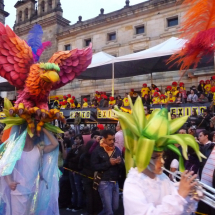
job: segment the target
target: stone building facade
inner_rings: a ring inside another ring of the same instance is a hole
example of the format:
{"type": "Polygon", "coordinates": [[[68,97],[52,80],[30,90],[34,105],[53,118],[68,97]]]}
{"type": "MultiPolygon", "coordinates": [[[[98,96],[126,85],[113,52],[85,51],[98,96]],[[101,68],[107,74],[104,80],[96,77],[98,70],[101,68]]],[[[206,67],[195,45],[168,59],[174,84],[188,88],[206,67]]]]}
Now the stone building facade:
{"type": "MultiPolygon", "coordinates": [[[[131,6],[129,0],[126,0],[125,5],[122,9],[106,14],[104,9],[101,9],[98,16],[89,20],[83,21],[81,16],[78,17],[77,23],[70,25],[68,20],[64,19],[60,0],[38,0],[38,4],[33,0],[23,0],[17,2],[15,6],[17,10],[16,22],[14,26],[15,32],[21,37],[25,39],[27,34],[33,25],[37,23],[43,27],[44,33],[44,41],[50,40],[53,45],[42,56],[41,61],[47,61],[56,50],[67,50],[77,48],[81,49],[85,47],[91,42],[93,43],[93,49],[94,53],[103,51],[114,56],[120,56],[148,49],[165,41],[171,37],[179,37],[178,31],[182,20],[187,8],[181,5],[183,0],[150,0],[131,6]]],[[[111,80],[83,80],[75,79],[73,82],[58,90],[52,92],[52,95],[72,94],[79,98],[83,97],[87,95],[93,96],[95,91],[102,91],[111,92],[111,80]]],[[[150,86],[151,80],[149,75],[141,75],[132,77],[115,79],[115,94],[123,94],[133,88],[138,91],[141,89],[143,83],[148,83],[150,86]]],[[[213,68],[206,68],[205,71],[201,70],[190,71],[188,75],[184,76],[183,81],[187,87],[197,84],[200,79],[206,79],[210,77],[213,72],[213,68]]],[[[153,73],[153,81],[158,87],[163,88],[174,81],[178,81],[179,77],[179,72],[173,72],[153,73]]]]}
{"type": "Polygon", "coordinates": [[[5,23],[5,18],[9,16],[9,13],[4,10],[5,5],[4,4],[4,0],[0,0],[0,21],[1,23],[5,23]]]}

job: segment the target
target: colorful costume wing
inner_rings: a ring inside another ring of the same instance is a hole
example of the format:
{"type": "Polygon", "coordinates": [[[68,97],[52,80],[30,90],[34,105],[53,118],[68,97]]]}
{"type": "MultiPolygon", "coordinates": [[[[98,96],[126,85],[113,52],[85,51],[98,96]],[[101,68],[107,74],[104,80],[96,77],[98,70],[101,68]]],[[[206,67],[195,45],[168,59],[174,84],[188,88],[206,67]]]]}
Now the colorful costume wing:
{"type": "Polygon", "coordinates": [[[53,55],[49,61],[51,63],[55,63],[59,65],[60,69],[60,74],[59,72],[60,80],[53,87],[52,89],[57,89],[65,85],[70,82],[77,76],[82,72],[85,71],[90,64],[92,59],[92,44],[89,44],[91,45],[87,48],[83,50],[75,49],[71,51],[61,51],[57,52],[53,55]]]}
{"type": "MultiPolygon", "coordinates": [[[[183,4],[191,7],[190,8],[184,17],[184,20],[181,25],[182,26],[181,30],[181,37],[189,40],[180,51],[172,55],[170,59],[168,60],[168,64],[171,63],[175,64],[180,65],[180,70],[188,70],[192,65],[195,69],[203,56],[209,54],[213,54],[215,50],[215,43],[214,45],[215,37],[215,1],[211,0],[185,0],[183,4]]],[[[183,71],[182,75],[185,73],[183,71]]]]}
{"type": "Polygon", "coordinates": [[[11,29],[9,26],[4,26],[1,22],[0,25],[0,76],[1,76],[8,80],[9,83],[20,89],[24,88],[26,78],[27,78],[30,68],[30,67],[34,61],[33,60],[32,50],[31,49],[24,40],[20,39],[11,29]]]}

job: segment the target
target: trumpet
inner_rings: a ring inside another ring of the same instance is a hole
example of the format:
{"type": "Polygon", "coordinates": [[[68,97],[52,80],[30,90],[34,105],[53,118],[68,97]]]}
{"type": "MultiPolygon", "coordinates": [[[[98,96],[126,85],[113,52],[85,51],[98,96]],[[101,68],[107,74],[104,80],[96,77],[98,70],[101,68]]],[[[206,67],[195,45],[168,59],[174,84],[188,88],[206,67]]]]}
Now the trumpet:
{"type": "MultiPolygon", "coordinates": [[[[195,179],[195,182],[197,182],[197,186],[196,184],[194,191],[193,190],[190,194],[193,198],[201,201],[205,203],[211,207],[215,209],[215,189],[201,182],[197,179],[195,179]]],[[[172,172],[163,167],[161,168],[172,176],[174,182],[177,182],[176,179],[181,179],[181,173],[180,171],[172,172]]]]}

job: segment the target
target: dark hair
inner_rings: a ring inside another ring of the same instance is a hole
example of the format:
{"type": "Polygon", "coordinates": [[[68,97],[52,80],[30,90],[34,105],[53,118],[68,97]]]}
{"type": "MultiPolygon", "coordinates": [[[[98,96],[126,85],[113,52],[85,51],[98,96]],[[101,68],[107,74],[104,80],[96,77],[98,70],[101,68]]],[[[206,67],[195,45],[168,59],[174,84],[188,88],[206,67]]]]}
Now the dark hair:
{"type": "Polygon", "coordinates": [[[199,132],[199,134],[202,133],[205,137],[207,135],[209,140],[211,140],[210,132],[206,130],[203,130],[199,132]]]}
{"type": "Polygon", "coordinates": [[[107,136],[109,135],[113,136],[114,134],[115,133],[111,130],[103,130],[102,132],[102,136],[105,138],[109,137],[107,136]]]}
{"type": "Polygon", "coordinates": [[[83,134],[90,134],[90,128],[87,126],[85,126],[82,131],[83,131],[83,134]]]}
{"type": "Polygon", "coordinates": [[[74,141],[77,137],[81,140],[81,144],[84,144],[83,136],[80,134],[79,134],[75,136],[74,139],[74,141]]]}
{"type": "Polygon", "coordinates": [[[119,95],[117,96],[121,98],[121,96],[119,95]]]}
{"type": "Polygon", "coordinates": [[[194,112],[194,116],[198,116],[197,113],[196,109],[191,110],[194,112]]]}
{"type": "Polygon", "coordinates": [[[146,107],[148,112],[150,113],[150,107],[148,105],[144,105],[144,107],[146,107]]]}
{"type": "Polygon", "coordinates": [[[98,127],[93,127],[91,130],[92,133],[96,132],[98,129],[98,127]]]}
{"type": "Polygon", "coordinates": [[[68,131],[70,135],[76,134],[75,133],[75,131],[74,130],[70,130],[68,131]]]}
{"type": "MultiPolygon", "coordinates": [[[[91,135],[91,140],[95,135],[99,136],[100,134],[100,132],[98,131],[94,131],[91,135]]],[[[97,127],[96,126],[96,128],[97,128],[97,127]]]]}

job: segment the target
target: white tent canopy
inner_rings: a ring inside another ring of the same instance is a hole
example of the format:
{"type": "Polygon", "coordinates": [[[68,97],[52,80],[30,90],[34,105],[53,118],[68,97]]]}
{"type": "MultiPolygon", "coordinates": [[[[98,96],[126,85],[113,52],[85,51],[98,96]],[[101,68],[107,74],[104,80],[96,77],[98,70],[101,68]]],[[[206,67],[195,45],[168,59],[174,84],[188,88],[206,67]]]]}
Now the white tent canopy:
{"type": "Polygon", "coordinates": [[[108,64],[113,61],[116,57],[113,56],[101,51],[102,52],[99,52],[93,55],[91,64],[90,64],[88,68],[92,68],[107,64],[108,64]]]}
{"type": "Polygon", "coordinates": [[[115,59],[113,60],[115,64],[117,62],[130,61],[144,59],[156,57],[171,55],[178,51],[182,49],[183,45],[185,44],[187,40],[181,39],[175,37],[171,37],[171,38],[160,44],[146,50],[141,51],[136,53],[131,54],[115,58],[115,59]]]}

